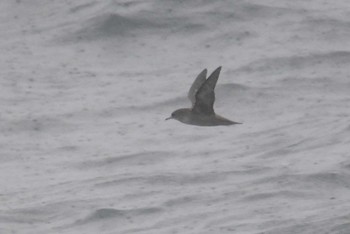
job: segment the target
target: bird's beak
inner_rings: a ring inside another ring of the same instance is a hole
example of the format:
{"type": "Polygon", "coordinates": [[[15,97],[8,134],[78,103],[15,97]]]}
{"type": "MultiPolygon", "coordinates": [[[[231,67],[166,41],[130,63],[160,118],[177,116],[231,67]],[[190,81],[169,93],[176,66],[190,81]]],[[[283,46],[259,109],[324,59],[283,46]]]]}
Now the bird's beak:
{"type": "Polygon", "coordinates": [[[165,119],[166,120],[173,119],[171,116],[165,119]]]}

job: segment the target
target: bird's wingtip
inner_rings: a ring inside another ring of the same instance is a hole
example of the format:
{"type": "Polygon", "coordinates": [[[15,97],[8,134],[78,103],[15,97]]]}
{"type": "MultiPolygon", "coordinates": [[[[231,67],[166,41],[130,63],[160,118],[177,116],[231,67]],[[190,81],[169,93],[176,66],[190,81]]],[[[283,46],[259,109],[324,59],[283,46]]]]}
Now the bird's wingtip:
{"type": "Polygon", "coordinates": [[[218,73],[220,73],[222,68],[222,66],[220,66],[216,68],[213,72],[213,74],[218,73]]]}
{"type": "Polygon", "coordinates": [[[200,74],[204,75],[206,77],[207,72],[208,72],[207,68],[204,68],[201,72],[200,74]]]}

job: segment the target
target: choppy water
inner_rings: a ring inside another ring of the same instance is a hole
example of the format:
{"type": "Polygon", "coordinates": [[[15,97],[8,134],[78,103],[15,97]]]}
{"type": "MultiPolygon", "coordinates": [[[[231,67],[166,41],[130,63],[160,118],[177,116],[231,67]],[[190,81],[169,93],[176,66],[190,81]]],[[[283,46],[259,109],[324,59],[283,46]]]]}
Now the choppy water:
{"type": "Polygon", "coordinates": [[[202,0],[180,1],[165,0],[139,1],[19,1],[3,0],[0,6],[1,89],[0,96],[0,233],[23,233],[27,234],[66,233],[171,233],[328,234],[350,234],[350,161],[349,157],[350,127],[349,121],[350,109],[350,37],[348,1],[242,1],[208,1],[202,0]],[[191,104],[185,96],[194,78],[204,68],[211,70],[220,65],[224,66],[216,90],[216,113],[244,124],[239,126],[206,128],[184,125],[175,121],[163,121],[173,110],[191,104]]]}

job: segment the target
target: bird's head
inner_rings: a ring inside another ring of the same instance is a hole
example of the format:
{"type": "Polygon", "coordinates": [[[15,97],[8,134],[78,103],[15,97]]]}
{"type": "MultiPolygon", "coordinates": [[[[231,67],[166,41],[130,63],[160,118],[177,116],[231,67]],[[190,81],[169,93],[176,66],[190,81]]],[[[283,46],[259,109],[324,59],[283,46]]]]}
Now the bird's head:
{"type": "Polygon", "coordinates": [[[191,111],[190,109],[182,108],[184,109],[179,109],[173,112],[170,117],[169,117],[164,120],[174,119],[182,122],[186,122],[186,121],[189,117],[189,115],[191,111]]]}

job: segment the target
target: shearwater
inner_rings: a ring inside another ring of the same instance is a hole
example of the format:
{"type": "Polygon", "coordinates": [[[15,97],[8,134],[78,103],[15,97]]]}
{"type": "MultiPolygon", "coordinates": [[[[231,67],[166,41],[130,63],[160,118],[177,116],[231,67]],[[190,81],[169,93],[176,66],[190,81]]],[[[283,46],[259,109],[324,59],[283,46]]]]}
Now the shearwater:
{"type": "Polygon", "coordinates": [[[192,108],[182,108],[175,111],[170,115],[172,116],[165,120],[171,119],[175,119],[183,123],[192,125],[203,126],[212,126],[225,125],[242,124],[227,119],[216,114],[215,114],[213,106],[215,101],[215,94],[214,90],[221,70],[221,65],[207,78],[207,69],[204,69],[197,77],[193,83],[188,93],[188,97],[192,103],[192,108]]]}

